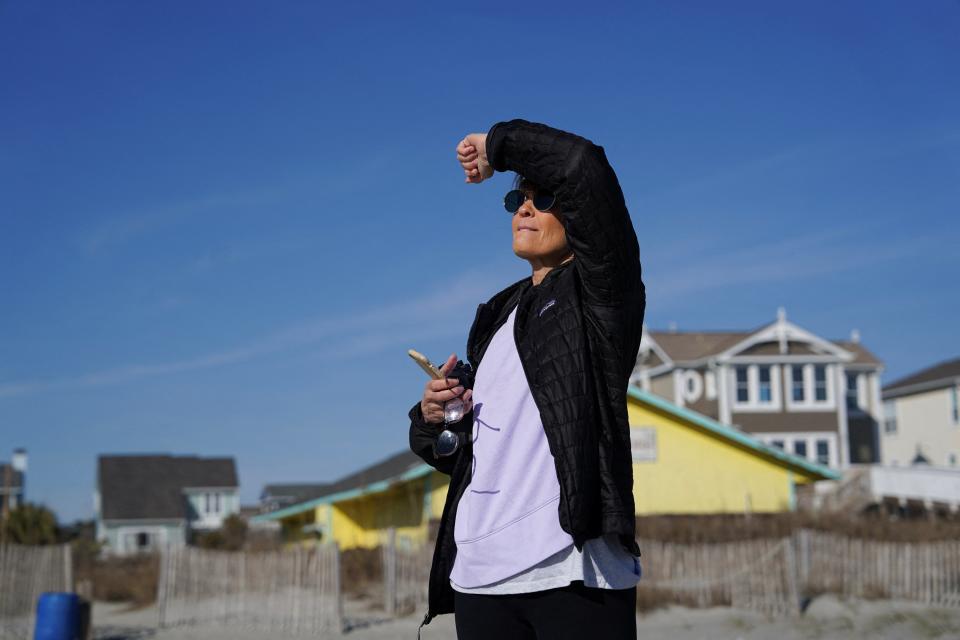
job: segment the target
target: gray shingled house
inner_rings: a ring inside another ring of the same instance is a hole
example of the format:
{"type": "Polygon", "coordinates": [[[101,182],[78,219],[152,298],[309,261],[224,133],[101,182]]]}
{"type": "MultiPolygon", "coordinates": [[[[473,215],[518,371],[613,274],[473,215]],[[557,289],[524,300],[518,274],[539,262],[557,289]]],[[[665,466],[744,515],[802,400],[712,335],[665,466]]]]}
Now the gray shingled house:
{"type": "Polygon", "coordinates": [[[240,511],[236,466],[233,458],[204,458],[193,456],[151,455],[101,455],[98,460],[97,487],[95,498],[97,539],[103,543],[108,554],[125,555],[171,546],[182,546],[189,542],[195,533],[220,528],[224,519],[240,511]]]}

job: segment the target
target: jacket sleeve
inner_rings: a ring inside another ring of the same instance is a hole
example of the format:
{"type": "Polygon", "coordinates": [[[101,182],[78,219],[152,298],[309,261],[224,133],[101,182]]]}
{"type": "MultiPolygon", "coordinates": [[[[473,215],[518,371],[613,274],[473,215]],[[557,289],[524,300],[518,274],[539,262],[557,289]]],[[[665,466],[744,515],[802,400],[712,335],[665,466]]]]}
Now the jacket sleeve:
{"type": "Polygon", "coordinates": [[[633,301],[638,291],[642,291],[638,243],[617,177],[607,161],[603,148],[579,136],[520,119],[496,124],[489,131],[486,142],[488,161],[496,171],[516,171],[542,188],[551,190],[555,194],[569,243],[575,255],[575,268],[579,271],[588,301],[601,304],[615,304],[633,301]]]}
{"type": "MultiPolygon", "coordinates": [[[[433,424],[426,422],[422,414],[419,402],[410,409],[409,415],[411,422],[409,436],[410,449],[428,464],[444,474],[451,475],[459,453],[444,457],[437,456],[435,452],[435,445],[437,437],[443,428],[441,424],[433,424]]],[[[473,410],[463,416],[457,425],[473,425],[473,410]]]]}

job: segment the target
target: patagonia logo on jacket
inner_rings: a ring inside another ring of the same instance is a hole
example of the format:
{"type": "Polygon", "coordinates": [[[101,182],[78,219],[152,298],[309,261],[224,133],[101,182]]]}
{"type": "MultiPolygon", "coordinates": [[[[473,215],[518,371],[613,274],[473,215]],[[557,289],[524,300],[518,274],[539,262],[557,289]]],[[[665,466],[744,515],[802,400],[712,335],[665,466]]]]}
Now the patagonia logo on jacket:
{"type": "Polygon", "coordinates": [[[544,306],[538,313],[538,317],[542,317],[543,314],[549,309],[557,303],[555,298],[548,301],[544,306]]]}

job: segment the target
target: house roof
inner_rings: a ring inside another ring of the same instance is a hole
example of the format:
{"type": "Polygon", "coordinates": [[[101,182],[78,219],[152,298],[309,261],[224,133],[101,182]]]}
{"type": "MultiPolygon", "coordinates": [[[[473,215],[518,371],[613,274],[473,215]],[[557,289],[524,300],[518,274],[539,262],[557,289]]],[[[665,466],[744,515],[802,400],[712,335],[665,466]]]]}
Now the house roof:
{"type": "MultiPolygon", "coordinates": [[[[719,354],[752,336],[764,327],[749,331],[715,331],[693,332],[648,331],[651,337],[674,362],[696,361],[719,354]]],[[[881,361],[860,343],[847,340],[832,340],[831,343],[854,354],[854,364],[882,365],[881,361]]],[[[748,348],[744,351],[744,355],[779,355],[779,346],[772,343],[762,343],[748,348]]],[[[789,355],[809,355],[815,353],[808,344],[791,340],[787,346],[789,355]]]]}
{"type": "Polygon", "coordinates": [[[193,456],[152,455],[100,455],[98,462],[98,486],[100,494],[101,515],[104,520],[157,519],[186,519],[186,501],[182,492],[188,488],[237,488],[238,482],[234,458],[204,458],[193,456]]]}
{"type": "Polygon", "coordinates": [[[855,358],[849,364],[859,364],[882,365],[882,361],[878,358],[870,351],[860,343],[847,340],[834,340],[830,342],[854,354],[855,358]]]}
{"type": "MultiPolygon", "coordinates": [[[[326,504],[386,490],[394,483],[408,480],[432,473],[432,468],[407,449],[371,466],[345,477],[330,485],[332,491],[324,496],[252,518],[253,522],[279,519],[310,510],[321,504],[326,504]]],[[[628,390],[628,396],[640,402],[646,403],[707,430],[720,437],[791,467],[822,479],[839,479],[838,473],[826,467],[788,453],[778,448],[767,445],[750,435],[691,410],[677,406],[653,394],[632,386],[628,390]]]]}
{"type": "Polygon", "coordinates": [[[14,469],[9,463],[0,463],[0,488],[6,489],[6,480],[8,472],[7,469],[9,469],[10,484],[11,488],[22,488],[23,484],[23,473],[14,469]]]}
{"type": "Polygon", "coordinates": [[[960,379],[960,357],[955,359],[942,362],[897,380],[883,388],[883,395],[898,396],[951,386],[958,383],[960,379]]]}
{"type": "Polygon", "coordinates": [[[294,505],[351,490],[358,489],[395,477],[414,466],[419,465],[423,462],[408,449],[390,456],[374,464],[329,483],[317,484],[277,484],[265,485],[261,498],[274,497],[295,497],[294,505]]]}
{"type": "Polygon", "coordinates": [[[264,486],[260,498],[262,502],[271,499],[278,500],[282,502],[291,502],[295,503],[324,495],[327,493],[331,483],[325,483],[321,484],[313,483],[289,483],[285,484],[269,484],[264,486]]]}
{"type": "Polygon", "coordinates": [[[393,483],[429,474],[433,469],[409,450],[402,451],[329,484],[327,493],[310,500],[255,517],[254,521],[277,519],[312,509],[319,505],[348,499],[371,493],[375,493],[388,489],[393,483]]]}
{"type": "Polygon", "coordinates": [[[685,361],[701,359],[721,352],[752,334],[752,332],[687,332],[649,331],[650,335],[654,340],[667,354],[674,361],[685,361]]]}

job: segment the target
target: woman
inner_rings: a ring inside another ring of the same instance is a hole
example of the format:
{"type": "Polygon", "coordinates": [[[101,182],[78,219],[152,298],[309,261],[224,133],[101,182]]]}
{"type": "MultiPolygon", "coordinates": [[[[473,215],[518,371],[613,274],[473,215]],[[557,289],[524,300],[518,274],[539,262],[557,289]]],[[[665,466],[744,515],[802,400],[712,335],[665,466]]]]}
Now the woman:
{"type": "Polygon", "coordinates": [[[640,572],[634,526],[633,482],[626,391],[640,341],[645,302],[637,240],[618,181],[601,148],[578,136],[522,120],[494,124],[488,134],[471,133],[456,146],[467,183],[480,183],[500,170],[517,172],[516,189],[507,194],[504,205],[512,215],[513,253],[529,262],[533,273],[480,305],[468,338],[466,366],[451,356],[441,369],[446,378],[427,383],[421,401],[411,409],[410,448],[438,470],[451,475],[431,569],[427,624],[437,614],[454,612],[459,640],[478,638],[582,638],[586,632],[600,638],[635,638],[635,591],[640,572]],[[466,406],[463,420],[446,427],[459,434],[452,451],[447,438],[438,447],[438,436],[444,427],[444,403],[459,396],[466,406]]]}

